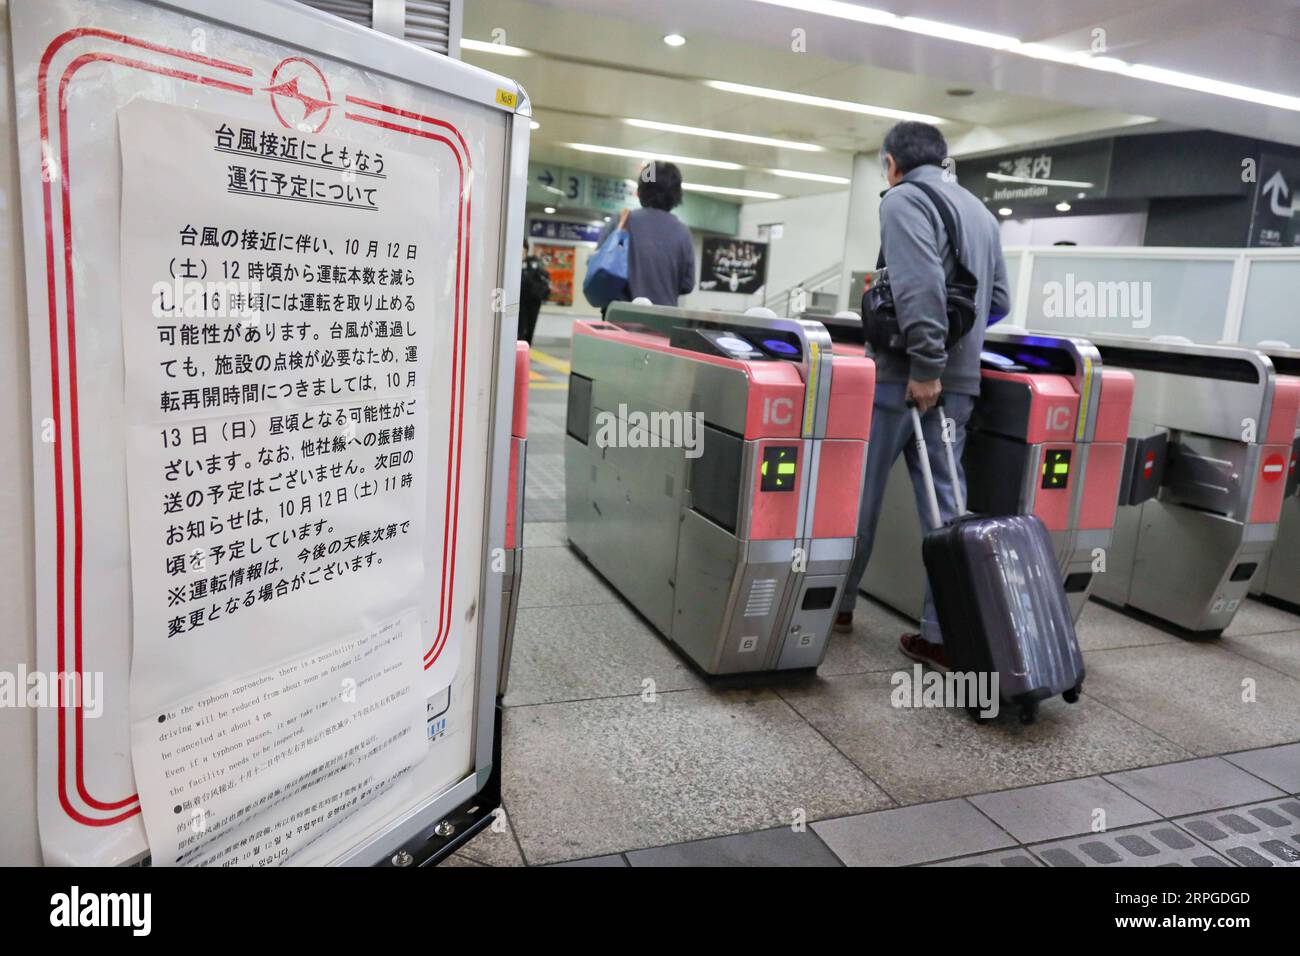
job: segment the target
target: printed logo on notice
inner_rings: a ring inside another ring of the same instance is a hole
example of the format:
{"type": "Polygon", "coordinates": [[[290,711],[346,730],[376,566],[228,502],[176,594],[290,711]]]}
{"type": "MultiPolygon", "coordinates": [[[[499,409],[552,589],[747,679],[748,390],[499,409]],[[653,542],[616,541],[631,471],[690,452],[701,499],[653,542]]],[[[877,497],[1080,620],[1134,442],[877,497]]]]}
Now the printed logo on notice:
{"type": "Polygon", "coordinates": [[[270,95],[272,108],[284,127],[305,132],[319,133],[329,120],[335,103],[331,102],[329,86],[322,71],[312,61],[297,56],[283,59],[272,72],[269,85],[263,89],[270,95]],[[322,115],[314,125],[311,118],[323,111],[322,115]]]}
{"type": "Polygon", "coordinates": [[[74,884],[68,893],[56,893],[51,898],[50,925],[56,927],[109,927],[130,928],[134,936],[148,936],[151,930],[151,893],[83,893],[74,884]]]}

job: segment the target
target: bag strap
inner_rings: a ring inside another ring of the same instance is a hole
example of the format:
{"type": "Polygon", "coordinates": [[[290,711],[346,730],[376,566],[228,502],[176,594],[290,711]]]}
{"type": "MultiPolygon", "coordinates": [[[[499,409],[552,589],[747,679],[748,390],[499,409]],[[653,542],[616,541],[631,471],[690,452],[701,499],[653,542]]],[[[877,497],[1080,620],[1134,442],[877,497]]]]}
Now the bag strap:
{"type": "MultiPolygon", "coordinates": [[[[953,250],[955,259],[958,264],[962,264],[961,257],[961,243],[960,232],[951,207],[944,201],[936,190],[928,184],[919,181],[907,180],[906,183],[916,186],[922,190],[935,208],[943,224],[953,250]]],[[[886,266],[883,245],[878,252],[876,270],[886,266]]],[[[901,181],[899,185],[905,184],[901,181]]]]}
{"type": "Polygon", "coordinates": [[[927,196],[935,207],[945,228],[953,249],[955,259],[960,265],[961,261],[961,244],[960,233],[952,210],[947,203],[931,185],[918,181],[908,181],[913,185],[921,189],[927,196]]]}

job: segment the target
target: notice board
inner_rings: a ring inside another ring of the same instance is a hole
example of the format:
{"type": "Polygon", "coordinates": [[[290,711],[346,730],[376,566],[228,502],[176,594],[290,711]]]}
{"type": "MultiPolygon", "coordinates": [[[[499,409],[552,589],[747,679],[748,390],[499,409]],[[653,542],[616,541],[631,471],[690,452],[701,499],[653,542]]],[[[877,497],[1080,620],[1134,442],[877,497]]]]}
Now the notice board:
{"type": "Polygon", "coordinates": [[[70,678],[58,703],[38,714],[37,811],[46,863],[228,865],[370,862],[476,792],[491,767],[499,592],[493,546],[503,543],[512,377],[516,283],[523,218],[528,126],[523,92],[512,82],[285,1],[16,0],[10,4],[32,381],[38,668],[70,678]]]}

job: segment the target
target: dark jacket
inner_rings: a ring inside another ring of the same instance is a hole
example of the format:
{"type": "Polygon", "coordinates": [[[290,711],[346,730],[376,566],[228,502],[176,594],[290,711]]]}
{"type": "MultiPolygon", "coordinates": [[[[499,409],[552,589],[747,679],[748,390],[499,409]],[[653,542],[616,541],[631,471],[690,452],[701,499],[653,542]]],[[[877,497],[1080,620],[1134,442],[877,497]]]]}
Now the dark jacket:
{"type": "MultiPolygon", "coordinates": [[[[652,208],[641,208],[631,211],[626,225],[630,236],[628,248],[628,299],[644,297],[657,305],[677,306],[679,296],[690,293],[695,287],[695,256],[689,229],[670,212],[652,208]]],[[[616,219],[603,229],[600,238],[602,242],[618,223],[616,219]]]]}

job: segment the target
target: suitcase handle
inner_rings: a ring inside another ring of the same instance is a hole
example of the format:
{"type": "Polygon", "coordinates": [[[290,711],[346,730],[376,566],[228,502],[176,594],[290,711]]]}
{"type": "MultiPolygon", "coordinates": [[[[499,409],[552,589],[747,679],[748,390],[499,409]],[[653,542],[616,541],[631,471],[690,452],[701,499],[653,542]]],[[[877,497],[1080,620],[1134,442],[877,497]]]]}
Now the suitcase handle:
{"type": "MultiPolygon", "coordinates": [[[[907,404],[912,416],[915,440],[927,498],[929,503],[934,531],[943,526],[938,500],[919,411],[914,401],[908,399],[907,404]]],[[[959,482],[953,441],[949,436],[945,416],[941,434],[946,454],[958,516],[963,515],[966,511],[963,493],[959,482]]],[[[942,410],[942,397],[936,406],[942,410]]]]}

